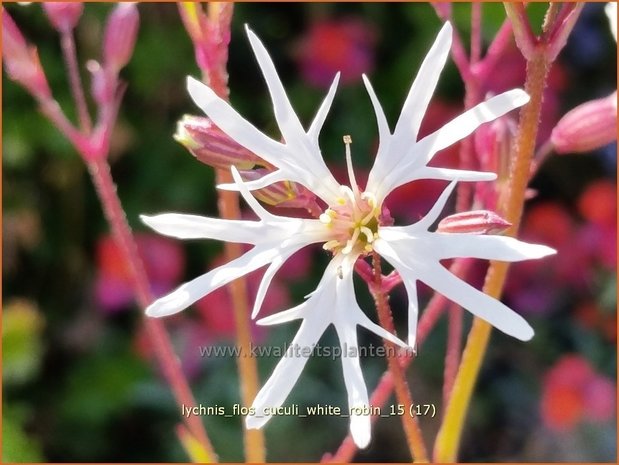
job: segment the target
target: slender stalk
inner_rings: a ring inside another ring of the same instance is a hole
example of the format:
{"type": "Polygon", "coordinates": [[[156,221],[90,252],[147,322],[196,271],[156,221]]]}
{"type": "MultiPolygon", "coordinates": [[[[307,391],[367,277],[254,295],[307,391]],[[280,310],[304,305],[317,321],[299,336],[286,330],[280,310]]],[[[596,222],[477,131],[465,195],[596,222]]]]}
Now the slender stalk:
{"type": "Polygon", "coordinates": [[[478,2],[473,2],[471,5],[471,41],[470,62],[471,66],[475,65],[479,61],[481,56],[482,38],[481,39],[482,4],[478,2]]]}
{"type": "MultiPolygon", "coordinates": [[[[237,357],[237,365],[239,374],[241,390],[241,398],[243,405],[247,406],[251,405],[259,390],[259,380],[256,360],[251,354],[251,338],[250,313],[246,283],[244,279],[237,279],[228,285],[232,301],[236,327],[237,344],[241,351],[242,356],[237,357]]],[[[248,462],[265,462],[265,445],[263,431],[255,429],[249,430],[244,425],[244,439],[245,457],[248,462]]],[[[219,190],[218,207],[221,217],[225,219],[240,219],[240,210],[237,192],[219,190]]],[[[243,252],[240,244],[226,242],[225,247],[226,258],[230,261],[240,256],[243,252]]],[[[216,180],[217,184],[234,182],[230,172],[218,169],[216,173],[216,180]]]]}
{"type": "MultiPolygon", "coordinates": [[[[117,194],[116,187],[111,176],[109,164],[106,159],[97,159],[89,162],[87,166],[98,195],[107,220],[111,227],[113,236],[129,269],[137,299],[141,307],[145,308],[152,300],[152,295],[141,260],[123,209],[117,194]]],[[[171,388],[176,401],[179,407],[184,405],[190,407],[196,404],[179,362],[175,355],[168,335],[161,321],[153,318],[145,318],[146,328],[165,378],[171,388]]],[[[217,458],[199,416],[183,417],[189,430],[202,446],[212,460],[217,458]]]]}
{"type": "MultiPolygon", "coordinates": [[[[400,364],[397,356],[388,356],[387,359],[390,372],[393,378],[396,396],[398,403],[404,405],[405,414],[401,416],[403,427],[412,459],[416,462],[428,462],[428,457],[426,448],[417,419],[410,414],[413,402],[403,368],[400,364]]],[[[373,292],[380,325],[389,332],[394,333],[395,331],[392,315],[387,296],[381,289],[382,273],[381,274],[380,256],[374,251],[372,258],[373,258],[375,286],[373,292]]],[[[394,343],[385,340],[384,343],[390,354],[395,352],[396,347],[394,343]]]]}
{"type": "MultiPolygon", "coordinates": [[[[515,236],[519,226],[523,208],[526,187],[529,179],[530,165],[534,152],[543,93],[546,81],[549,65],[543,48],[538,48],[528,62],[525,88],[532,100],[521,111],[519,127],[514,148],[514,156],[511,171],[510,187],[500,204],[503,208],[503,217],[513,225],[506,231],[506,235],[515,236]]],[[[456,458],[464,422],[472,393],[489,340],[491,327],[486,321],[475,318],[472,328],[469,334],[449,404],[435,444],[435,460],[439,462],[454,462],[456,458]]],[[[504,262],[491,262],[484,287],[484,293],[496,298],[500,297],[508,269],[508,264],[504,262]]]]}
{"type": "Polygon", "coordinates": [[[72,95],[76,105],[78,116],[79,125],[82,132],[87,134],[91,132],[92,124],[88,110],[81,79],[79,69],[74,38],[72,30],[61,34],[61,47],[68,73],[72,95]]]}

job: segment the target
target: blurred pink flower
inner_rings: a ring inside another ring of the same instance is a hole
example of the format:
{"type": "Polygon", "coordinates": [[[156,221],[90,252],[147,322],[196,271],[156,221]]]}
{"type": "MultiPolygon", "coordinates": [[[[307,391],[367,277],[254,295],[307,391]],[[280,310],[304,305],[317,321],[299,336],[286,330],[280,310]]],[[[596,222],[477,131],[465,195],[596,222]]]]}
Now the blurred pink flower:
{"type": "MultiPolygon", "coordinates": [[[[96,254],[97,274],[95,282],[95,298],[100,308],[107,313],[114,313],[124,309],[133,301],[133,290],[130,273],[126,266],[121,253],[110,235],[101,237],[96,246],[96,254]]],[[[143,261],[154,295],[159,296],[167,292],[177,284],[181,278],[185,267],[185,259],[183,249],[175,242],[162,237],[149,234],[136,234],[136,241],[138,249],[143,261]]]]}
{"type": "Polygon", "coordinates": [[[561,358],[547,373],[543,382],[541,405],[541,413],[543,424],[554,431],[568,431],[584,420],[599,422],[610,420],[615,415],[616,397],[616,385],[605,376],[597,374],[586,359],[579,355],[566,355],[561,358]]]}
{"type": "Polygon", "coordinates": [[[299,44],[297,52],[297,59],[301,73],[308,83],[317,87],[328,88],[337,72],[341,72],[340,83],[345,84],[361,80],[361,74],[371,72],[374,66],[374,47],[376,40],[376,35],[372,26],[359,19],[350,18],[341,20],[323,20],[316,22],[309,27],[299,44]]]}

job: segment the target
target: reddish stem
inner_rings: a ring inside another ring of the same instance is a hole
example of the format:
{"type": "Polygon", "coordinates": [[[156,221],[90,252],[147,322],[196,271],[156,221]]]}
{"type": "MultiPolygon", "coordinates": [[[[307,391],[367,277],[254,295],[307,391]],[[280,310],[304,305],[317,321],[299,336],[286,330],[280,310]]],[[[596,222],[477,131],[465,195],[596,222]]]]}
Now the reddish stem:
{"type": "MultiPolygon", "coordinates": [[[[424,462],[428,461],[427,451],[423,439],[417,418],[407,413],[411,411],[413,402],[406,378],[403,366],[399,363],[398,356],[389,355],[387,358],[389,370],[392,376],[397,400],[399,404],[403,405],[406,413],[401,416],[402,423],[411,456],[414,461],[424,462]]],[[[380,261],[380,257],[375,251],[372,258],[374,267],[374,288],[372,292],[374,298],[380,325],[390,333],[395,333],[395,329],[393,321],[391,309],[388,302],[388,297],[382,289],[382,277],[380,261]]],[[[390,355],[396,353],[396,348],[395,344],[385,339],[384,343],[390,355]]]]}
{"type": "MultiPolygon", "coordinates": [[[[91,160],[87,165],[106,217],[112,230],[113,236],[128,266],[134,288],[139,305],[145,309],[153,299],[147,279],[146,274],[122,206],[118,197],[116,187],[111,176],[110,167],[106,159],[91,160]]],[[[165,378],[171,388],[176,401],[179,406],[195,406],[196,404],[178,360],[174,353],[170,339],[161,321],[153,318],[145,318],[146,328],[165,378]]],[[[216,456],[200,418],[192,415],[188,418],[183,416],[188,428],[196,439],[200,442],[210,457],[215,460],[216,456]]]]}
{"type": "Polygon", "coordinates": [[[78,116],[79,125],[83,133],[87,134],[91,132],[92,125],[86,102],[80,75],[76,51],[75,43],[72,31],[68,31],[61,34],[61,47],[68,73],[71,91],[76,105],[78,116]]]}

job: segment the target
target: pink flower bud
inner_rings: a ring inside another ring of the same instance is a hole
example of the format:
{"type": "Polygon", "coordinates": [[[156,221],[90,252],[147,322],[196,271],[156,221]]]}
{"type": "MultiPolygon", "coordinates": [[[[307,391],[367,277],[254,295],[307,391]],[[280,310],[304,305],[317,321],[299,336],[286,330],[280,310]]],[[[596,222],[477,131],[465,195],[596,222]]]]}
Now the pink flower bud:
{"type": "Polygon", "coordinates": [[[77,24],[83,11],[83,3],[79,2],[45,2],[41,4],[49,20],[55,29],[62,33],[70,32],[77,24]]]}
{"type": "Polygon", "coordinates": [[[105,68],[102,68],[99,63],[94,60],[90,60],[85,64],[92,76],[91,81],[91,95],[97,104],[103,107],[110,106],[114,101],[118,80],[116,74],[105,68]]]}
{"type": "Polygon", "coordinates": [[[43,70],[40,63],[36,49],[28,45],[18,28],[8,13],[3,8],[2,13],[2,35],[3,57],[6,71],[9,78],[17,82],[23,86],[39,100],[51,99],[51,93],[43,70]]]}
{"type": "Polygon", "coordinates": [[[103,48],[104,66],[108,67],[117,72],[128,63],[133,53],[139,26],[139,15],[137,6],[134,2],[118,3],[108,18],[105,30],[103,48]]]}
{"type": "Polygon", "coordinates": [[[241,146],[211,122],[209,118],[186,115],[177,123],[177,130],[173,138],[184,146],[200,161],[210,166],[227,170],[233,165],[240,170],[247,170],[252,168],[257,164],[264,165],[265,162],[252,152],[241,146]]]}
{"type": "Polygon", "coordinates": [[[607,97],[587,102],[578,106],[563,116],[551,134],[551,141],[556,152],[560,154],[569,153],[579,153],[588,152],[606,145],[617,139],[617,96],[616,92],[607,97]]]}
{"type": "Polygon", "coordinates": [[[492,211],[482,210],[477,210],[450,215],[439,222],[437,231],[443,233],[478,234],[497,234],[509,228],[511,224],[492,211]]]}
{"type": "MultiPolygon", "coordinates": [[[[265,203],[270,205],[287,208],[299,208],[308,209],[314,203],[316,198],[313,193],[301,185],[290,181],[281,181],[261,189],[254,190],[252,193],[256,198],[265,203]]],[[[242,171],[240,173],[243,179],[247,181],[258,179],[271,172],[269,169],[258,169],[254,170],[242,171]]]]}

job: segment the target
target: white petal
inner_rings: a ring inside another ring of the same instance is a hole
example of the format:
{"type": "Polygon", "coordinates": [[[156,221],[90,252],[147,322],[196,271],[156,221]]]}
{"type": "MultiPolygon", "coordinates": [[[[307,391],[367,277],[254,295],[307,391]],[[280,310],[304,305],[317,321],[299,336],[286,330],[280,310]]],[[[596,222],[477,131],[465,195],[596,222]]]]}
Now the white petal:
{"type": "Polygon", "coordinates": [[[267,161],[277,166],[277,160],[281,158],[284,152],[284,146],[263,134],[241,116],[225,101],[216,95],[209,87],[192,77],[188,77],[187,84],[189,93],[194,101],[213,122],[218,127],[238,143],[267,161]]]}
{"type": "Polygon", "coordinates": [[[317,145],[319,135],[333,101],[336,92],[340,77],[340,72],[338,72],[335,77],[324,100],[323,101],[307,133],[315,142],[317,145]]]}
{"type": "Polygon", "coordinates": [[[453,181],[454,180],[468,182],[491,181],[495,180],[497,177],[496,173],[465,170],[434,167],[423,167],[412,172],[413,176],[404,176],[397,182],[401,185],[414,180],[421,179],[432,179],[453,181]]]}
{"type": "Polygon", "coordinates": [[[523,341],[528,341],[533,337],[534,332],[530,325],[521,316],[499,301],[481,292],[455,276],[439,264],[423,263],[418,263],[416,269],[419,279],[443,295],[489,323],[496,328],[507,334],[523,341]]]}
{"type": "Polygon", "coordinates": [[[450,23],[446,22],[439,33],[434,43],[425,58],[412,85],[404,104],[393,134],[395,142],[394,150],[401,148],[404,153],[411,140],[416,140],[421,122],[436,87],[437,83],[450,51],[453,31],[450,23]]]}
{"type": "MultiPolygon", "coordinates": [[[[529,102],[529,96],[522,89],[514,89],[493,97],[479,104],[460,115],[433,133],[420,140],[412,150],[416,156],[414,162],[422,164],[428,163],[437,152],[465,138],[478,128],[481,124],[492,121],[529,102]]],[[[413,163],[412,157],[408,157],[407,165],[413,163]]]]}
{"type": "Polygon", "coordinates": [[[285,323],[310,316],[310,302],[308,300],[292,308],[271,315],[260,319],[256,321],[256,324],[263,326],[267,326],[285,323]]]}
{"type": "Polygon", "coordinates": [[[341,357],[344,379],[348,396],[348,404],[350,411],[350,431],[356,445],[360,448],[365,448],[369,444],[371,437],[371,417],[367,413],[369,405],[368,395],[359,360],[359,358],[356,353],[351,353],[351,348],[356,348],[358,345],[355,326],[336,326],[342,350],[342,357],[341,357]],[[355,412],[355,409],[361,409],[361,413],[355,412]]]}
{"type": "Polygon", "coordinates": [[[383,338],[391,342],[404,348],[406,348],[407,344],[394,335],[389,332],[381,326],[375,323],[367,317],[364,313],[360,311],[356,316],[356,323],[359,325],[364,327],[370,331],[383,338]]]}
{"type": "Polygon", "coordinates": [[[249,191],[240,176],[239,172],[235,166],[231,166],[231,173],[233,177],[234,181],[237,186],[239,191],[244,199],[256,214],[263,220],[271,220],[275,218],[275,216],[268,212],[253,196],[249,191]]]}
{"type": "Polygon", "coordinates": [[[376,159],[380,156],[383,157],[382,152],[388,149],[387,147],[391,140],[391,135],[388,123],[382,107],[369,80],[365,74],[361,75],[371,101],[376,116],[379,135],[379,147],[376,159]]]}
{"type": "Polygon", "coordinates": [[[265,272],[261,280],[259,287],[257,291],[251,316],[253,320],[259,312],[273,277],[285,262],[296,250],[292,250],[289,252],[283,253],[272,262],[265,272]]]}
{"type": "MultiPolygon", "coordinates": [[[[243,184],[247,189],[251,191],[264,188],[278,182],[287,180],[286,171],[283,169],[279,169],[269,173],[258,179],[253,180],[249,181],[244,181],[243,184]]],[[[239,186],[235,183],[222,184],[218,184],[217,187],[218,189],[231,191],[239,191],[239,186]]]]}
{"type": "Polygon", "coordinates": [[[246,426],[250,429],[259,429],[272,417],[264,414],[264,408],[275,408],[281,406],[296,383],[309,357],[304,355],[305,348],[313,348],[320,338],[327,325],[314,318],[312,321],[304,320],[286,353],[278,364],[267,382],[258,393],[252,405],[256,410],[256,415],[246,417],[246,426]]]}
{"type": "MultiPolygon", "coordinates": [[[[430,226],[435,223],[445,206],[456,185],[456,181],[452,181],[444,190],[430,210],[422,219],[410,226],[401,229],[405,229],[427,231],[430,226]]],[[[397,228],[381,228],[381,233],[384,234],[382,231],[397,228]]]]}
{"type": "Polygon", "coordinates": [[[400,275],[407,291],[408,305],[408,333],[407,342],[408,346],[416,350],[416,346],[418,315],[417,278],[412,268],[407,265],[404,261],[405,254],[400,256],[391,243],[384,239],[378,238],[374,244],[374,249],[394,267],[400,275]]]}
{"type": "Polygon", "coordinates": [[[431,233],[430,237],[421,240],[426,243],[425,252],[439,259],[467,257],[510,262],[541,258],[557,253],[554,249],[543,245],[531,244],[509,237],[489,235],[452,234],[438,233],[431,233]]]}
{"type": "Polygon", "coordinates": [[[181,239],[213,239],[241,243],[254,244],[256,237],[260,237],[260,230],[264,228],[259,222],[240,220],[226,220],[193,215],[168,213],[152,216],[140,215],[141,220],[151,228],[159,233],[164,235],[181,239]]]}
{"type": "MultiPolygon", "coordinates": [[[[515,89],[494,97],[476,106],[457,117],[438,130],[416,143],[412,140],[401,146],[390,145],[389,153],[396,153],[397,163],[378,162],[378,156],[368,181],[368,189],[375,194],[380,201],[396,188],[412,180],[422,178],[424,174],[417,171],[427,166],[437,152],[468,136],[482,124],[493,120],[516,108],[528,103],[529,97],[523,90],[515,89]]],[[[455,171],[449,174],[451,179],[455,179],[469,177],[470,172],[464,172],[460,178],[455,171]]]]}
{"type": "MultiPolygon", "coordinates": [[[[418,131],[424,115],[448,56],[452,39],[452,28],[449,22],[446,22],[423,62],[404,102],[401,113],[392,136],[389,132],[383,111],[368,80],[364,78],[364,83],[372,101],[379,127],[379,148],[368,179],[368,190],[375,192],[385,176],[397,170],[406,157],[410,157],[410,148],[416,143],[418,131]]],[[[386,188],[384,195],[391,190],[386,188]]]]}
{"type": "Polygon", "coordinates": [[[182,285],[171,293],[157,300],[147,307],[146,314],[151,317],[161,317],[170,315],[180,312],[208,294],[224,285],[269,263],[279,255],[280,251],[274,248],[265,249],[260,246],[256,246],[240,257],[182,285]]]}
{"type": "Polygon", "coordinates": [[[265,47],[252,30],[246,25],[245,27],[250,43],[266,82],[272,100],[276,120],[284,138],[288,142],[306,135],[297,116],[292,107],[273,63],[265,47]]]}
{"type": "MultiPolygon", "coordinates": [[[[337,298],[350,302],[347,292],[343,292],[339,291],[339,286],[346,281],[346,277],[350,279],[352,286],[352,268],[348,265],[348,261],[343,265],[343,258],[341,255],[333,258],[326,268],[316,289],[306,296],[306,301],[299,305],[291,309],[274,314],[257,321],[258,325],[270,325],[284,323],[295,319],[308,317],[320,319],[328,324],[337,321],[338,316],[342,315],[346,321],[349,321],[348,305],[338,305],[337,298]],[[340,267],[343,271],[344,280],[338,278],[338,271],[340,267]],[[344,309],[343,311],[337,312],[338,309],[344,309]]],[[[354,307],[358,308],[355,300],[354,307]]]]}

